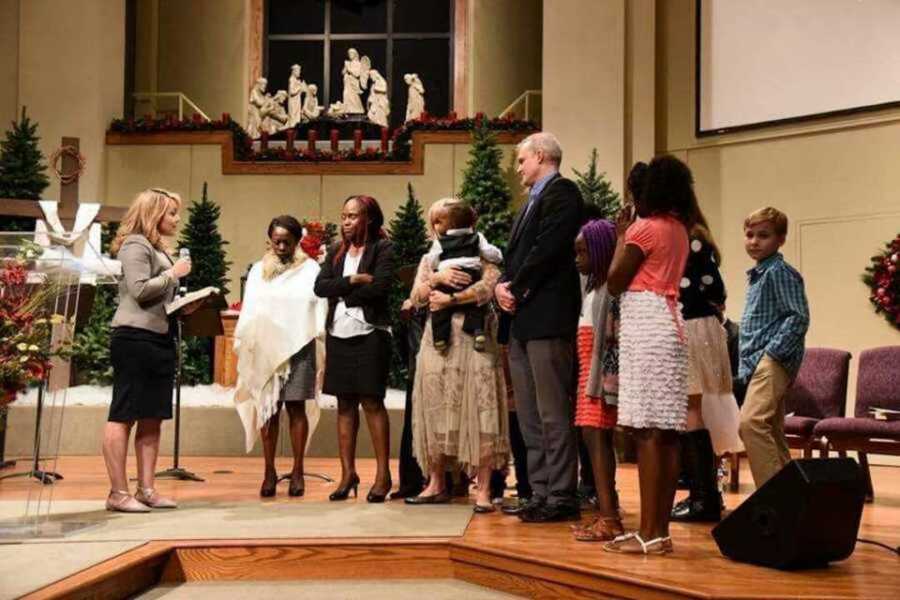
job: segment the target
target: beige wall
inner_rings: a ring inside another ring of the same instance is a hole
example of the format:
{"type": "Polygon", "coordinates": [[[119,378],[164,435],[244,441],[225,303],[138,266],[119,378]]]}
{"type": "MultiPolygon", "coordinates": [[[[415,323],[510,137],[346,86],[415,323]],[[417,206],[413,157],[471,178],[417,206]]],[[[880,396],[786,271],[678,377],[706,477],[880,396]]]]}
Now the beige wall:
{"type": "Polygon", "coordinates": [[[19,21],[19,6],[20,0],[0,0],[0,132],[5,131],[18,112],[18,95],[19,21]]]}
{"type": "MultiPolygon", "coordinates": [[[[28,0],[20,3],[19,22],[18,105],[27,105],[29,114],[38,122],[41,149],[48,158],[58,147],[62,136],[79,136],[81,152],[87,159],[86,170],[80,181],[80,192],[82,200],[103,200],[105,195],[105,131],[111,119],[122,116],[124,87],[125,26],[125,3],[120,0],[28,0]]],[[[51,184],[44,196],[58,198],[58,181],[51,177],[51,184]]]]}
{"type": "Polygon", "coordinates": [[[571,168],[583,169],[593,147],[598,149],[600,170],[605,171],[614,188],[621,190],[625,157],[625,65],[626,9],[625,0],[608,0],[601,2],[578,0],[545,0],[543,19],[543,129],[558,135],[564,151],[563,172],[569,174],[571,168]]]}
{"type": "Polygon", "coordinates": [[[470,44],[469,74],[471,115],[481,111],[490,116],[496,116],[525,91],[541,89],[542,69],[542,14],[543,8],[541,0],[470,0],[470,44]]]}
{"type": "MultiPolygon", "coordinates": [[[[821,121],[698,140],[694,136],[693,60],[694,8],[693,0],[669,0],[658,3],[659,71],[657,105],[657,151],[674,153],[686,160],[694,172],[698,195],[723,252],[723,273],[730,294],[729,313],[739,319],[746,287],[744,271],[752,265],[742,246],[742,220],[747,213],[763,205],[772,205],[787,213],[791,221],[785,255],[804,275],[811,311],[811,324],[807,345],[845,348],[857,358],[863,348],[900,343],[900,334],[874,313],[869,303],[867,288],[859,281],[869,257],[900,230],[900,203],[897,198],[900,176],[896,164],[900,151],[900,111],[821,121]]],[[[851,371],[851,404],[855,394],[855,359],[851,371]]]]}
{"type": "MultiPolygon", "coordinates": [[[[342,202],[348,195],[363,193],[374,196],[379,202],[388,221],[407,197],[407,182],[412,183],[415,193],[424,207],[440,198],[459,192],[468,156],[469,145],[429,144],[426,148],[424,175],[410,176],[361,176],[223,175],[221,171],[221,154],[219,146],[112,146],[108,148],[109,156],[108,184],[110,204],[125,206],[143,188],[158,186],[177,191],[190,201],[199,199],[204,181],[208,183],[208,196],[222,207],[221,233],[228,242],[228,257],[233,263],[231,271],[231,301],[238,300],[239,279],[251,262],[259,259],[265,248],[265,232],[271,217],[286,213],[302,218],[314,218],[334,222],[338,220],[342,202]]],[[[504,146],[503,166],[511,177],[512,146],[504,146]]],[[[521,195],[521,188],[514,186],[518,199],[521,195]]],[[[188,217],[185,206],[183,218],[188,217]]]]}
{"type": "MultiPolygon", "coordinates": [[[[246,90],[244,85],[246,68],[246,22],[247,0],[158,0],[158,66],[157,89],[161,92],[183,92],[211,118],[217,118],[224,112],[230,113],[235,120],[241,121],[244,111],[246,90]]],[[[143,24],[138,29],[146,29],[149,25],[143,24]]],[[[148,45],[148,53],[153,46],[148,45]]]]}

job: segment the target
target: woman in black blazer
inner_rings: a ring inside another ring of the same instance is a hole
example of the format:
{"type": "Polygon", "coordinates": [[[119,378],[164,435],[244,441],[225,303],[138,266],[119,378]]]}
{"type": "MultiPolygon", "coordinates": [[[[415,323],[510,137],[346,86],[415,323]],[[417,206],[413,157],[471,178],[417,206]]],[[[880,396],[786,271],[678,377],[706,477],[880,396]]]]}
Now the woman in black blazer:
{"type": "Polygon", "coordinates": [[[383,502],[392,486],[389,464],[389,420],[384,404],[391,350],[389,294],[393,273],[393,247],[382,228],[384,217],[376,199],[366,196],[352,196],[345,200],[341,215],[341,241],[330,247],[315,284],[315,294],[328,299],[325,374],[323,392],[338,397],[338,417],[337,424],[342,474],[339,486],[328,498],[333,501],[347,499],[351,490],[356,494],[360,481],[355,469],[355,453],[359,419],[359,404],[363,406],[377,460],[377,471],[375,481],[367,497],[368,502],[383,502]]]}

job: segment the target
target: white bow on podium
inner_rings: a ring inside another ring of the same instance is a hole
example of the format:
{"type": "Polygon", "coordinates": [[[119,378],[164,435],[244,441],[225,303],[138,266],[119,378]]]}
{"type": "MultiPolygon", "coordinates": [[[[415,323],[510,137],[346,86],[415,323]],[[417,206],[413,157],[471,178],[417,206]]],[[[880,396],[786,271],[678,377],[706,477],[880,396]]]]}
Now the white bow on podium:
{"type": "Polygon", "coordinates": [[[93,222],[102,207],[99,203],[85,203],[79,204],[72,230],[67,231],[60,220],[58,212],[58,202],[43,200],[38,202],[44,214],[44,219],[38,219],[35,228],[35,243],[43,247],[43,252],[38,260],[39,270],[46,272],[57,270],[75,271],[81,274],[80,283],[96,284],[99,277],[120,277],[122,271],[120,262],[103,256],[100,252],[102,232],[100,223],[93,222]]]}

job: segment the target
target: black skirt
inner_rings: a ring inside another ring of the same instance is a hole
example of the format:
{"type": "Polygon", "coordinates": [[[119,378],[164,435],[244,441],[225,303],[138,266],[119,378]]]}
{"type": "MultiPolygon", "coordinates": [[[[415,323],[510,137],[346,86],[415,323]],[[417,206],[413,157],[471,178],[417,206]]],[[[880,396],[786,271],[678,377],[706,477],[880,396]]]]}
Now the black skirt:
{"type": "Polygon", "coordinates": [[[377,329],[367,335],[348,338],[340,338],[327,334],[326,339],[326,353],[323,392],[330,395],[341,396],[355,395],[381,398],[385,397],[391,354],[391,335],[383,330],[377,329]]]}
{"type": "Polygon", "coordinates": [[[111,359],[113,370],[113,397],[107,420],[115,422],[129,422],[141,419],[171,419],[176,358],[176,351],[173,336],[138,328],[126,327],[115,327],[111,337],[111,359]]]}

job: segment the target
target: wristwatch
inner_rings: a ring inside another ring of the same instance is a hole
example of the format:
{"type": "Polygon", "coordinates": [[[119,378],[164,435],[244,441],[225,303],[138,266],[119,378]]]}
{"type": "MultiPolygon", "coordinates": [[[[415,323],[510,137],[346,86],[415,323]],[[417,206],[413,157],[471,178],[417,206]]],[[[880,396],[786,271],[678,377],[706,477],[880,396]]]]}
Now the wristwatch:
{"type": "Polygon", "coordinates": [[[455,304],[457,303],[457,299],[454,292],[452,292],[449,294],[450,302],[451,304],[455,304]]]}

